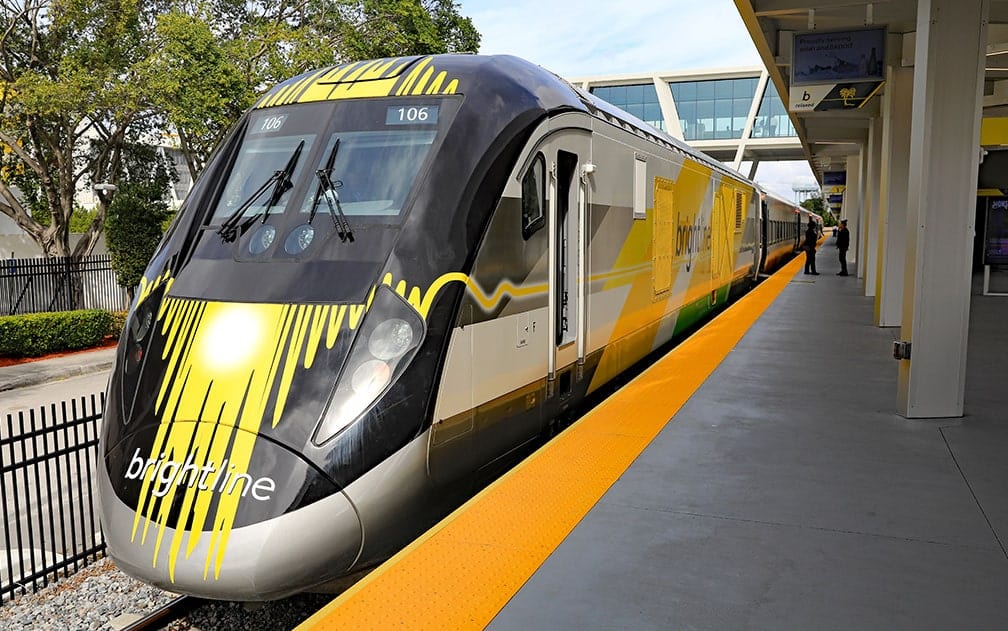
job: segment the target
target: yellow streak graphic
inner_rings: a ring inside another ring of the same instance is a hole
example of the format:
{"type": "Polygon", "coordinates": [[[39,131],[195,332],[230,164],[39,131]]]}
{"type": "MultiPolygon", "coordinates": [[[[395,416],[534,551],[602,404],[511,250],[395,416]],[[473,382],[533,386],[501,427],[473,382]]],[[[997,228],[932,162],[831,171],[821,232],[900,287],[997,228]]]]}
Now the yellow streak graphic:
{"type": "Polygon", "coordinates": [[[399,58],[345,64],[315,71],[294,82],[275,87],[257,102],[256,108],[266,108],[296,103],[302,103],[349,98],[368,98],[430,94],[456,94],[459,84],[458,79],[451,79],[443,89],[444,82],[448,79],[446,71],[437,72],[433,66],[431,57],[426,57],[415,64],[404,78],[400,75],[412,60],[399,58]]]}
{"type": "MultiPolygon", "coordinates": [[[[131,538],[145,545],[152,526],[154,537],[152,564],[156,568],[166,542],[169,580],[173,581],[181,557],[190,558],[199,547],[205,533],[208,537],[202,576],[218,579],[241,502],[259,430],[268,418],[274,428],[280,421],[299,367],[310,370],[324,341],[326,349],[333,349],[344,326],[355,330],[371,304],[376,288],[372,288],[364,305],[303,305],[224,303],[169,297],[162,300],[156,327],[165,342],[163,357],[165,374],[154,405],[159,424],[140,476],[140,489],[131,538]]],[[[540,290],[536,288],[499,287],[492,298],[487,296],[464,274],[445,274],[425,291],[401,281],[394,286],[425,317],[438,292],[450,282],[463,282],[477,290],[483,304],[488,304],[506,294],[519,295],[540,290]]],[[[170,271],[151,281],[142,281],[139,295],[147,299],[158,286],[171,284],[170,271]]],[[[392,288],[394,280],[389,273],[382,282],[392,288]]]]}

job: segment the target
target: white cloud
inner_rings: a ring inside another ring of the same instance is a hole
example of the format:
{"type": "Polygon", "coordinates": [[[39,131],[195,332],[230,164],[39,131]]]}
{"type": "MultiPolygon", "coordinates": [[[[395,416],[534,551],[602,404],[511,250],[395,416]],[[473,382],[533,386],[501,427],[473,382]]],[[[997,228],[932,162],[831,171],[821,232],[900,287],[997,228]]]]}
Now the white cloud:
{"type": "Polygon", "coordinates": [[[482,37],[481,54],[510,54],[522,57],[565,77],[604,74],[760,65],[760,58],[731,0],[711,0],[703,3],[687,0],[659,3],[625,2],[593,2],[516,0],[505,4],[486,0],[466,0],[461,3],[461,13],[472,18],[482,37]]]}

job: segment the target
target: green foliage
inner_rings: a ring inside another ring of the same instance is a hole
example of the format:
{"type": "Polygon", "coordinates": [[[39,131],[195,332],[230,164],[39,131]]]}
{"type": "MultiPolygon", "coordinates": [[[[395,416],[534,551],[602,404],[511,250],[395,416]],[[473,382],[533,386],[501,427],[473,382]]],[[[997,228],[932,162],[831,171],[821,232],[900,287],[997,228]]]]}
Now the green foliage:
{"type": "Polygon", "coordinates": [[[837,219],[826,207],[824,199],[820,196],[816,195],[803,200],[800,204],[803,208],[821,216],[823,218],[824,226],[828,227],[837,225],[837,219]]]}
{"type": "Polygon", "coordinates": [[[305,71],[339,63],[371,58],[453,52],[477,52],[480,36],[469,18],[461,16],[453,0],[303,0],[297,3],[275,0],[250,3],[239,0],[217,0],[211,4],[197,1],[193,4],[173,3],[173,9],[157,16],[152,52],[143,65],[143,78],[152,104],[165,114],[178,136],[192,176],[198,175],[214,149],[237,118],[273,85],[305,71]]]}
{"type": "Polygon", "coordinates": [[[10,316],[0,316],[0,356],[20,357],[25,356],[32,357],[54,352],[90,348],[99,344],[109,332],[112,325],[112,315],[106,310],[80,310],[79,311],[57,312],[10,316]]]}
{"type": "Polygon", "coordinates": [[[124,310],[110,312],[111,317],[108,335],[118,339],[124,329],[128,315],[128,311],[124,310]]]}
{"type": "Polygon", "coordinates": [[[197,0],[39,0],[35,3],[0,3],[0,156],[0,212],[16,220],[48,256],[89,253],[103,228],[109,199],[103,199],[89,216],[74,207],[75,192],[99,182],[117,185],[116,197],[130,193],[134,207],[139,200],[160,198],[131,188],[138,180],[129,176],[129,151],[167,132],[175,134],[192,176],[196,177],[238,117],[274,84],[310,69],[372,57],[477,51],[480,37],[470,19],[462,16],[454,0],[197,0]],[[72,252],[69,245],[70,230],[85,234],[72,252]]]}

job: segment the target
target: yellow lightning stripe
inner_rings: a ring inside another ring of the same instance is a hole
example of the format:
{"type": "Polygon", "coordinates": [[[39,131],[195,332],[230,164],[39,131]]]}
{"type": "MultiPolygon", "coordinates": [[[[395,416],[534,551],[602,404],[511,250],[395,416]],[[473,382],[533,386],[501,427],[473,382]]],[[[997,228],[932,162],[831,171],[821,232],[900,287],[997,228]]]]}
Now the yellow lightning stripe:
{"type": "MultiPolygon", "coordinates": [[[[169,579],[174,581],[176,566],[182,555],[189,558],[199,546],[205,532],[209,538],[204,566],[204,578],[219,578],[230,535],[237,516],[259,432],[267,419],[274,428],[280,421],[299,367],[310,370],[321,348],[333,349],[343,328],[355,329],[372,303],[376,288],[372,288],[364,304],[336,305],[306,305],[227,303],[169,297],[162,299],[156,323],[164,343],[164,377],[155,399],[155,414],[160,421],[140,477],[141,486],[131,537],[144,545],[153,525],[154,539],[152,563],[156,568],[166,542],[169,579]],[[159,471],[160,463],[176,463],[167,482],[159,471]],[[173,476],[183,464],[190,466],[188,473],[173,476]]],[[[443,275],[424,291],[386,275],[383,282],[408,300],[425,318],[439,291],[450,282],[463,282],[474,289],[483,304],[493,304],[506,295],[525,295],[545,290],[539,287],[520,288],[506,282],[489,297],[463,273],[443,275]]],[[[169,271],[150,282],[141,283],[141,294],[145,299],[158,287],[172,283],[169,271]]]]}
{"type": "Polygon", "coordinates": [[[431,57],[426,57],[418,61],[414,58],[396,58],[350,63],[318,70],[291,81],[275,87],[258,101],[255,108],[266,108],[292,104],[351,98],[371,98],[391,96],[454,94],[458,91],[459,79],[449,78],[446,71],[436,71],[431,57]],[[402,74],[410,64],[415,64],[404,77],[402,74]]]}
{"type": "Polygon", "coordinates": [[[274,426],[280,419],[298,364],[310,366],[324,339],[327,349],[336,344],[346,307],[322,307],[311,305],[239,304],[165,298],[159,324],[166,343],[164,356],[166,376],[156,400],[156,413],[161,420],[144,470],[132,537],[144,543],[150,525],[157,527],[152,564],[156,567],[165,536],[173,528],[169,551],[169,576],[171,580],[187,534],[186,557],[196,549],[206,524],[210,524],[210,545],[205,562],[205,575],[219,576],[230,532],[235,520],[258,433],[273,394],[276,398],[272,421],[274,426]],[[209,466],[214,471],[197,482],[191,472],[177,484],[156,479],[157,462],[190,463],[197,471],[209,466]],[[183,493],[180,515],[172,521],[171,511],[177,493],[183,493]],[[310,351],[313,359],[301,356],[310,351]]]}

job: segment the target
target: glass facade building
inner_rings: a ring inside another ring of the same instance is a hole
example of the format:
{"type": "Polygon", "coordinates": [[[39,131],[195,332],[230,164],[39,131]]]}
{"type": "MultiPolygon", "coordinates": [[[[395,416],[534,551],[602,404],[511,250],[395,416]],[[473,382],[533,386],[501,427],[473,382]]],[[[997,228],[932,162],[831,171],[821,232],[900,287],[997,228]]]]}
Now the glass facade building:
{"type": "Polygon", "coordinates": [[[591,88],[591,93],[601,99],[633,115],[659,129],[665,131],[666,127],[659,103],[657,93],[653,83],[612,86],[599,86],[591,88]]]}
{"type": "Polygon", "coordinates": [[[673,82],[669,84],[678,112],[684,140],[688,141],[730,139],[741,139],[758,82],[757,76],[747,78],[673,82]]]}
{"type": "Polygon", "coordinates": [[[787,110],[773,83],[768,81],[767,89],[756,116],[751,136],[753,138],[768,138],[797,137],[797,133],[788,115],[787,110]]]}
{"type": "MultiPolygon", "coordinates": [[[[759,81],[758,75],[740,78],[669,81],[668,85],[678,113],[680,126],[685,141],[741,140],[759,81]]],[[[592,86],[591,93],[660,129],[669,131],[663,117],[654,82],[623,85],[592,86]]],[[[754,120],[750,138],[797,138],[797,134],[790,120],[786,109],[772,82],[768,82],[766,90],[754,120]]]]}

